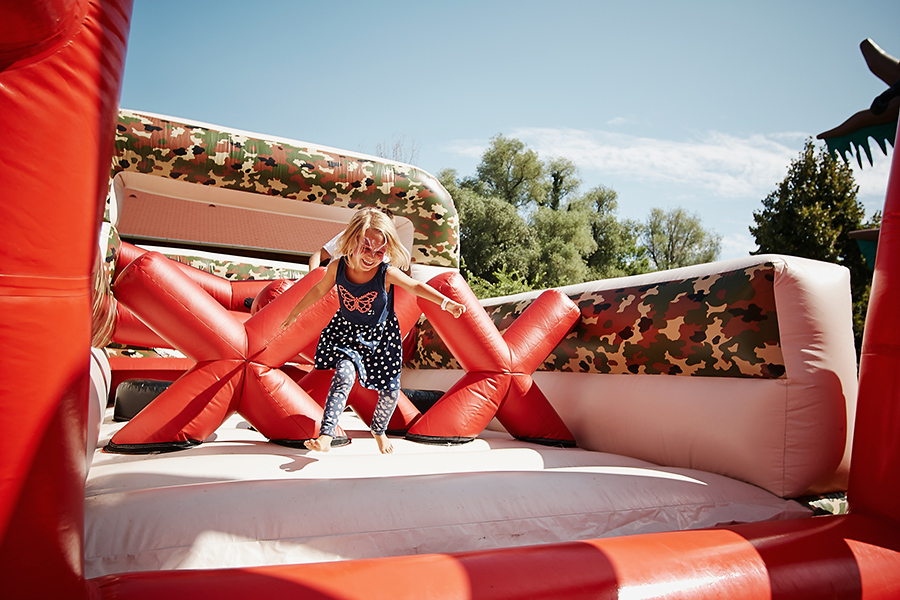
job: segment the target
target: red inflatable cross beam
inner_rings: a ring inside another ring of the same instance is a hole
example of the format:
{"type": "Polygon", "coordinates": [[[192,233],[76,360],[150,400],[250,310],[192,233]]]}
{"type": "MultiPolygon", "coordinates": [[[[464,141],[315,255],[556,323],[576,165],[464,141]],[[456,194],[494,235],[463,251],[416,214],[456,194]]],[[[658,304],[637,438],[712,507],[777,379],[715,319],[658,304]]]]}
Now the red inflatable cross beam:
{"type": "MultiPolygon", "coordinates": [[[[304,390],[279,368],[302,349],[313,343],[336,311],[337,299],[334,292],[306,310],[286,330],[280,327],[285,317],[309,288],[321,279],[324,270],[313,271],[242,323],[165,256],[150,252],[134,260],[118,277],[114,286],[115,296],[161,337],[197,363],[114,435],[106,450],[124,453],[146,453],[183,449],[200,443],[207,438],[234,412],[238,412],[263,435],[277,443],[296,447],[316,435],[323,410],[304,390]]],[[[339,431],[338,444],[349,442],[339,431]]]]}
{"type": "Polygon", "coordinates": [[[507,330],[502,336],[460,274],[449,271],[430,280],[429,284],[445,295],[466,306],[466,312],[458,319],[431,302],[419,300],[420,306],[438,334],[467,373],[430,409],[408,431],[406,438],[425,443],[461,443],[470,441],[482,432],[494,415],[515,438],[550,445],[575,446],[574,438],[532,378],[532,374],[580,318],[580,310],[567,296],[556,290],[548,290],[542,293],[507,330]]]}

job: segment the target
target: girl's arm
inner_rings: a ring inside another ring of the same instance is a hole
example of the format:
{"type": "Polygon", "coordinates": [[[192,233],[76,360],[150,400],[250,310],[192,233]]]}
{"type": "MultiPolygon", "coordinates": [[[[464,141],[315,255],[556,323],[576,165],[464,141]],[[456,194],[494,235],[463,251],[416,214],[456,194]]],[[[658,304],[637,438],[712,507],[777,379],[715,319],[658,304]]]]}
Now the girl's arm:
{"type": "Polygon", "coordinates": [[[281,325],[281,328],[287,328],[294,320],[298,315],[322,298],[334,287],[337,267],[337,260],[329,264],[323,277],[317,284],[308,290],[287,316],[281,325]]]}
{"type": "Polygon", "coordinates": [[[443,309],[452,313],[455,318],[459,318],[466,310],[465,306],[446,297],[426,283],[411,278],[395,267],[391,266],[387,271],[385,280],[387,284],[396,285],[417,296],[425,299],[437,304],[441,305],[443,309]]]}

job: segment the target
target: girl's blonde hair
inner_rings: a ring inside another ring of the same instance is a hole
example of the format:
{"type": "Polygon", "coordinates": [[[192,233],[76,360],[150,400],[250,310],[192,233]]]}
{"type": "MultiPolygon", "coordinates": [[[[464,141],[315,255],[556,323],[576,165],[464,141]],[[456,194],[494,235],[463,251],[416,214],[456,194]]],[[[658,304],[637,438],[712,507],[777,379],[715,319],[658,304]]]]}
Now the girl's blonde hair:
{"type": "Polygon", "coordinates": [[[372,207],[368,207],[358,210],[351,219],[338,242],[337,251],[348,257],[355,250],[369,229],[374,229],[382,234],[386,242],[385,255],[390,263],[404,271],[409,269],[411,257],[409,252],[400,241],[392,218],[380,210],[372,207]]]}

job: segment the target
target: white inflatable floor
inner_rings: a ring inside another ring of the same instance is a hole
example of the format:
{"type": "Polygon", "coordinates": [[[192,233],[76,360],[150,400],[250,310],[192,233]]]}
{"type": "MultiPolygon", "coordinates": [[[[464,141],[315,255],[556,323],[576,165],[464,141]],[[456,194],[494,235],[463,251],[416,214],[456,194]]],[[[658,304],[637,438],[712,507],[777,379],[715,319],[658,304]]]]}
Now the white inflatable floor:
{"type": "Polygon", "coordinates": [[[366,426],[349,411],[343,414],[342,425],[354,442],[325,454],[270,444],[238,415],[229,418],[209,440],[195,448],[175,453],[140,456],[106,454],[100,449],[123,424],[111,422],[111,408],[102,426],[99,443],[87,481],[85,525],[85,576],[148,570],[230,567],[327,561],[410,554],[463,551],[811,516],[810,509],[746,483],[696,470],[660,467],[627,457],[577,449],[558,449],[516,441],[505,434],[488,431],[472,443],[459,446],[429,446],[394,438],[395,454],[380,455],[366,426]]]}

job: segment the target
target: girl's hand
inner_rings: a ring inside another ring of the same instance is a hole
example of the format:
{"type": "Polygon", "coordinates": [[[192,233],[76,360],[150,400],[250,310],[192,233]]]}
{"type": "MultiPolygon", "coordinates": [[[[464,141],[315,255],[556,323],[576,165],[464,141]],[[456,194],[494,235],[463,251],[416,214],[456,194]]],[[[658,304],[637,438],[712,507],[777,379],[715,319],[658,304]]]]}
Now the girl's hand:
{"type": "Polygon", "coordinates": [[[443,307],[443,310],[450,312],[455,318],[459,318],[466,310],[465,305],[459,303],[448,299],[446,303],[443,307]]]}

